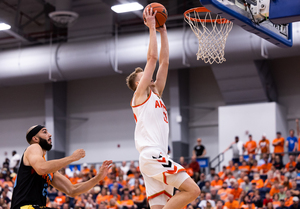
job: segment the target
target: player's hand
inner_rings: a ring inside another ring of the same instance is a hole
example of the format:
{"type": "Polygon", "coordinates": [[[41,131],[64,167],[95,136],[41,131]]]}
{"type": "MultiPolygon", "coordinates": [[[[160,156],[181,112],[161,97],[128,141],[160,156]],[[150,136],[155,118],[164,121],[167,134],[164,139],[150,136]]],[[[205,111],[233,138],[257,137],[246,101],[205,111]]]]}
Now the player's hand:
{"type": "Polygon", "coordinates": [[[77,161],[84,157],[85,157],[85,151],[82,149],[79,149],[75,150],[71,156],[73,160],[73,161],[77,161]]]}
{"type": "Polygon", "coordinates": [[[157,12],[156,10],[153,14],[153,8],[150,8],[150,10],[148,6],[144,11],[144,24],[148,27],[150,28],[153,27],[155,28],[156,23],[155,16],[157,12]]]}
{"type": "Polygon", "coordinates": [[[162,26],[155,29],[160,33],[166,31],[167,31],[166,26],[165,24],[162,26]]]}
{"type": "Polygon", "coordinates": [[[112,160],[107,160],[105,161],[104,161],[99,170],[99,172],[98,176],[100,176],[100,180],[103,180],[107,175],[108,171],[110,168],[112,164],[112,160]]]}
{"type": "Polygon", "coordinates": [[[299,123],[299,119],[296,119],[295,122],[298,123],[299,123]]]}

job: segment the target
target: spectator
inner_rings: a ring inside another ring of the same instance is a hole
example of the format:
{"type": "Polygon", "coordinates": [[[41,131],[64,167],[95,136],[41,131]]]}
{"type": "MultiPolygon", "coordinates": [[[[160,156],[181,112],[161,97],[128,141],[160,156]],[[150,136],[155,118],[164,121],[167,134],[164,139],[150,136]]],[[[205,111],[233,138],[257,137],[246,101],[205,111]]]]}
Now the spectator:
{"type": "Polygon", "coordinates": [[[292,188],[292,185],[288,178],[285,176],[284,177],[284,181],[283,179],[282,185],[284,186],[285,190],[288,190],[292,188]]]}
{"type": "Polygon", "coordinates": [[[216,174],[214,175],[214,179],[215,180],[211,181],[211,187],[212,187],[218,190],[219,189],[222,187],[223,183],[223,182],[220,178],[218,174],[216,174]]]}
{"type": "Polygon", "coordinates": [[[198,162],[195,156],[192,156],[191,159],[191,163],[189,164],[189,168],[192,168],[194,174],[194,178],[197,179],[199,179],[200,167],[198,162]]]}
{"type": "Polygon", "coordinates": [[[134,193],[132,197],[132,199],[134,203],[137,207],[139,209],[141,209],[145,207],[144,204],[145,206],[145,196],[142,194],[140,189],[139,188],[135,188],[134,193]]]}
{"type": "Polygon", "coordinates": [[[275,158],[275,163],[274,161],[273,166],[278,170],[282,170],[285,166],[284,167],[283,163],[281,159],[281,155],[276,155],[275,158]]]}
{"type": "Polygon", "coordinates": [[[109,197],[108,192],[108,188],[106,187],[102,187],[101,193],[98,194],[96,198],[96,203],[99,204],[102,202],[104,202],[108,203],[109,197]]]}
{"type": "Polygon", "coordinates": [[[255,160],[256,160],[254,155],[253,154],[249,154],[248,161],[248,163],[251,167],[253,165],[255,160]]]}
{"type": "Polygon", "coordinates": [[[121,167],[119,168],[123,171],[124,175],[124,179],[126,180],[126,175],[129,170],[129,166],[127,166],[127,162],[125,161],[123,161],[121,167]]]}
{"type": "Polygon", "coordinates": [[[219,189],[217,193],[220,197],[221,200],[223,201],[227,200],[227,198],[230,193],[231,189],[228,188],[228,186],[226,182],[223,182],[222,188],[219,189]]]}
{"type": "Polygon", "coordinates": [[[217,174],[215,172],[215,168],[210,168],[210,175],[209,173],[206,177],[206,180],[211,181],[214,179],[214,175],[217,174]]]}
{"type": "Polygon", "coordinates": [[[62,206],[62,204],[66,202],[66,198],[61,191],[58,191],[58,195],[54,200],[54,201],[58,206],[62,206]]]}
{"type": "Polygon", "coordinates": [[[263,204],[263,201],[260,195],[260,192],[257,190],[255,190],[254,194],[251,198],[252,203],[258,208],[262,208],[263,204]]]}
{"type": "Polygon", "coordinates": [[[223,201],[219,200],[218,200],[216,205],[216,209],[223,209],[224,205],[223,201]]]}
{"type": "Polygon", "coordinates": [[[244,178],[246,175],[246,173],[242,171],[241,171],[239,176],[240,176],[238,180],[237,181],[239,185],[240,187],[242,182],[243,183],[244,182],[244,178]]]}
{"type": "Polygon", "coordinates": [[[16,173],[18,172],[18,171],[20,160],[21,159],[19,154],[16,154],[18,153],[14,150],[13,152],[12,150],[12,157],[10,161],[10,166],[12,170],[16,173]]]}
{"type": "Polygon", "coordinates": [[[205,174],[203,173],[200,174],[200,179],[197,183],[198,187],[199,185],[200,190],[202,190],[202,188],[205,184],[205,174]]]}
{"type": "Polygon", "coordinates": [[[272,164],[273,163],[269,163],[268,160],[268,156],[266,155],[264,155],[263,160],[264,160],[264,164],[261,165],[259,169],[260,169],[260,174],[263,175],[267,175],[267,173],[271,170],[272,164]]]}
{"type": "Polygon", "coordinates": [[[295,179],[297,176],[297,172],[295,170],[295,166],[294,168],[292,164],[290,164],[286,173],[285,172],[285,176],[289,179],[295,179]]]}
{"type": "Polygon", "coordinates": [[[232,159],[233,163],[239,163],[239,156],[243,154],[243,142],[239,140],[239,138],[237,135],[235,138],[235,141],[231,143],[229,147],[223,151],[224,154],[227,150],[232,149],[233,154],[232,159]]]}
{"type": "Polygon", "coordinates": [[[206,151],[205,147],[201,144],[202,142],[201,138],[198,138],[197,140],[197,144],[194,148],[193,152],[193,156],[196,156],[196,158],[204,157],[206,155],[206,151]]]}
{"type": "Polygon", "coordinates": [[[299,190],[297,188],[297,184],[295,180],[292,180],[291,185],[292,183],[292,187],[290,191],[291,191],[291,195],[294,196],[299,196],[300,194],[299,190]]]}
{"type": "Polygon", "coordinates": [[[211,192],[210,190],[211,195],[211,199],[216,202],[221,199],[220,198],[220,197],[217,193],[218,190],[214,188],[211,188],[211,192]]]}
{"type": "MultiPolygon", "coordinates": [[[[236,177],[236,179],[240,177],[240,173],[245,171],[238,170],[240,169],[238,168],[240,167],[238,163],[234,163],[234,171],[232,171],[232,175],[233,175],[235,179],[236,177]]],[[[250,167],[249,168],[250,170],[250,167]]]]}
{"type": "Polygon", "coordinates": [[[113,199],[110,199],[108,204],[105,203],[106,202],[102,202],[100,206],[99,204],[99,208],[100,209],[101,209],[103,208],[100,208],[100,207],[102,204],[103,203],[104,203],[104,207],[103,209],[119,209],[118,208],[117,202],[115,198],[111,198],[113,199]]]}
{"type": "Polygon", "coordinates": [[[258,152],[260,150],[261,153],[265,153],[269,154],[270,152],[270,143],[268,139],[266,139],[266,135],[265,132],[262,136],[262,138],[259,142],[258,148],[258,152]]]}
{"type": "Polygon", "coordinates": [[[141,185],[145,184],[144,183],[143,179],[140,177],[140,171],[139,173],[136,169],[133,174],[134,174],[134,178],[131,178],[128,182],[130,186],[134,186],[135,182],[135,180],[138,180],[141,185]]]}
{"type": "MultiPolygon", "coordinates": [[[[184,157],[182,155],[179,159],[179,163],[182,167],[187,168],[188,166],[187,162],[186,162],[184,157]]],[[[193,157],[193,156],[192,155],[192,157],[193,157]]]]}
{"type": "Polygon", "coordinates": [[[212,204],[208,201],[206,204],[206,205],[205,209],[214,209],[216,207],[212,207],[212,204]]]}
{"type": "Polygon", "coordinates": [[[9,170],[10,165],[9,167],[10,164],[10,160],[7,158],[5,158],[5,161],[3,163],[2,168],[6,168],[6,170],[9,170]]]}
{"type": "Polygon", "coordinates": [[[289,171],[290,166],[292,166],[294,169],[296,167],[295,156],[293,155],[289,155],[289,161],[286,165],[285,168],[287,169],[284,171],[289,171]]]}
{"type": "Polygon", "coordinates": [[[264,183],[262,179],[261,179],[259,174],[258,173],[254,173],[254,177],[252,181],[251,182],[251,183],[255,183],[256,185],[256,189],[259,189],[263,187],[264,185],[264,183]]]}
{"type": "Polygon", "coordinates": [[[122,199],[119,205],[124,208],[129,209],[134,208],[134,203],[130,194],[129,195],[129,191],[126,187],[123,191],[124,193],[122,197],[122,199]]]}
{"type": "Polygon", "coordinates": [[[96,209],[96,204],[93,200],[92,198],[92,194],[88,194],[87,198],[85,202],[85,209],[96,209]]]}
{"type": "Polygon", "coordinates": [[[286,147],[288,148],[288,152],[293,152],[297,151],[298,145],[298,140],[294,135],[294,131],[292,128],[289,132],[289,137],[287,137],[286,142],[286,147]]]}
{"type": "Polygon", "coordinates": [[[279,196],[278,193],[275,193],[273,196],[273,205],[274,209],[275,209],[280,206],[279,196]]]}
{"type": "Polygon", "coordinates": [[[248,175],[250,172],[250,166],[246,163],[248,162],[244,160],[242,163],[241,167],[240,165],[238,169],[240,170],[238,171],[243,171],[244,172],[248,175]]]}
{"type": "Polygon", "coordinates": [[[250,154],[251,154],[255,155],[256,153],[257,145],[256,141],[253,141],[252,136],[253,135],[249,135],[249,141],[246,142],[244,146],[246,151],[247,151],[248,156],[250,154]]]}
{"type": "Polygon", "coordinates": [[[239,197],[242,191],[243,191],[239,186],[237,182],[234,183],[234,187],[231,191],[230,194],[232,194],[234,199],[237,200],[239,197]]]}
{"type": "Polygon", "coordinates": [[[273,202],[273,200],[268,192],[267,194],[266,192],[265,199],[263,201],[263,207],[266,207],[269,202],[273,202]]]}
{"type": "Polygon", "coordinates": [[[3,205],[7,205],[7,208],[10,208],[11,199],[7,196],[7,192],[5,191],[3,191],[1,196],[0,199],[2,199],[3,203],[2,207],[3,205]]]}
{"type": "Polygon", "coordinates": [[[218,174],[220,178],[220,179],[224,180],[224,179],[226,172],[227,169],[226,166],[222,166],[222,172],[221,170],[218,174]]]}
{"type": "Polygon", "coordinates": [[[77,176],[79,176],[81,172],[79,170],[77,165],[74,165],[73,170],[73,175],[76,173],[77,176]]]}
{"type": "Polygon", "coordinates": [[[209,193],[211,189],[211,186],[210,181],[206,180],[204,187],[202,187],[202,192],[207,193],[209,193]]]}
{"type": "Polygon", "coordinates": [[[286,192],[285,205],[286,207],[290,207],[293,203],[293,196],[292,198],[291,193],[288,189],[286,192]]]}
{"type": "MultiPolygon", "coordinates": [[[[279,182],[278,181],[274,181],[274,185],[272,187],[270,191],[270,195],[273,196],[276,194],[279,194],[280,191],[279,186],[279,182]]],[[[279,197],[278,195],[278,199],[279,201],[279,197]]]]}
{"type": "Polygon", "coordinates": [[[95,167],[95,164],[92,164],[90,168],[90,174],[92,174],[92,178],[93,177],[97,175],[97,171],[95,167]]]}
{"type": "Polygon", "coordinates": [[[12,194],[11,189],[7,186],[9,185],[5,185],[2,191],[2,192],[6,192],[6,196],[11,200],[12,198],[12,194]]]}
{"type": "Polygon", "coordinates": [[[299,200],[300,199],[296,196],[294,196],[293,199],[293,204],[288,208],[291,209],[300,209],[299,200]]]}
{"type": "Polygon", "coordinates": [[[214,206],[215,208],[215,202],[211,199],[211,195],[210,193],[206,193],[205,198],[205,200],[203,200],[199,203],[198,207],[202,209],[205,209],[207,205],[207,202],[209,202],[213,208],[214,206]]]}
{"type": "Polygon", "coordinates": [[[244,182],[241,183],[240,186],[243,190],[244,191],[247,193],[250,189],[251,190],[252,183],[249,181],[249,177],[247,176],[244,177],[244,182]]]}
{"type": "Polygon", "coordinates": [[[276,208],[279,209],[287,209],[289,208],[285,206],[285,200],[284,199],[280,199],[280,206],[276,208]]]}
{"type": "MultiPolygon", "coordinates": [[[[118,189],[115,187],[114,186],[111,190],[111,194],[109,196],[109,200],[113,198],[117,199],[116,200],[116,201],[120,201],[121,199],[121,197],[118,193],[118,189]]],[[[123,192],[124,190],[125,192],[125,189],[129,191],[129,189],[128,188],[124,188],[123,192]]]]}
{"type": "Polygon", "coordinates": [[[284,186],[283,185],[279,185],[279,191],[278,196],[279,194],[279,200],[284,199],[286,198],[286,194],[284,188],[284,186]]]}
{"type": "Polygon", "coordinates": [[[260,171],[259,170],[258,164],[256,159],[255,161],[254,159],[253,164],[250,169],[250,173],[252,174],[260,171]]]}
{"type": "MultiPolygon", "coordinates": [[[[273,140],[272,144],[274,147],[274,153],[283,153],[284,151],[284,139],[281,135],[281,132],[277,132],[276,134],[277,136],[278,137],[273,140]]],[[[285,154],[279,154],[279,155],[281,159],[282,162],[282,156],[285,154]]]]}
{"type": "Polygon", "coordinates": [[[66,166],[65,168],[65,172],[68,177],[68,178],[72,178],[73,176],[73,171],[69,168],[71,167],[66,166]]]}
{"type": "Polygon", "coordinates": [[[267,207],[265,208],[270,209],[274,209],[273,202],[268,202],[267,207]]]}
{"type": "Polygon", "coordinates": [[[251,200],[248,200],[246,205],[244,205],[240,208],[245,209],[255,209],[255,207],[254,202],[253,204],[251,200]]]}
{"type": "Polygon", "coordinates": [[[239,209],[239,204],[237,200],[235,200],[233,195],[231,194],[228,195],[228,200],[225,204],[225,208],[226,207],[229,209],[239,209]]]}

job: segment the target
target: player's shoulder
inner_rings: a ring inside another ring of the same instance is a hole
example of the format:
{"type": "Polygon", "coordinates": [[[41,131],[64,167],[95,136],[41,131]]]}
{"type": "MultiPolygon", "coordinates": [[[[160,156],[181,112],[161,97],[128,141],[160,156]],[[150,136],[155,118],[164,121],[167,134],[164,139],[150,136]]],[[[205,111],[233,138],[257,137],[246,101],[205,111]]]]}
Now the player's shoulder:
{"type": "Polygon", "coordinates": [[[37,154],[41,152],[42,153],[43,152],[41,146],[38,144],[31,144],[26,150],[24,154],[30,153],[34,153],[37,154]]]}

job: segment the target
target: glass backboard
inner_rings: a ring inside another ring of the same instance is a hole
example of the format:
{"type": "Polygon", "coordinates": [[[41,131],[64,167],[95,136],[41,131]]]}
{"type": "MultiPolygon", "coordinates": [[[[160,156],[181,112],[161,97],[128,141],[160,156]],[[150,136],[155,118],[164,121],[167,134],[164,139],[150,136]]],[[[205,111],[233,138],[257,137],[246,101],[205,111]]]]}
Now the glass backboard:
{"type": "Polygon", "coordinates": [[[291,47],[293,43],[292,34],[292,23],[280,24],[276,24],[269,20],[269,16],[270,4],[270,0],[200,0],[201,4],[208,9],[213,13],[217,14],[229,20],[238,25],[247,31],[257,35],[266,40],[280,47],[291,47]]]}

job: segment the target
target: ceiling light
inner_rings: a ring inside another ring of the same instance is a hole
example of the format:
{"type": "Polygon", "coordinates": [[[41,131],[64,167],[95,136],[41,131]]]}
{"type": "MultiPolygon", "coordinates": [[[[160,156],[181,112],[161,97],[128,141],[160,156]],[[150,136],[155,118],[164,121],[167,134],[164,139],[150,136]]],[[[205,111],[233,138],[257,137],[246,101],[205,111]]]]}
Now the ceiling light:
{"type": "Polygon", "coordinates": [[[132,3],[129,3],[117,5],[111,7],[112,10],[117,13],[123,13],[133,11],[142,10],[144,7],[140,4],[136,2],[132,3]]]}
{"type": "Polygon", "coordinates": [[[3,30],[7,30],[11,28],[11,26],[7,24],[3,23],[0,23],[0,31],[3,30]]]}

